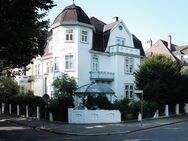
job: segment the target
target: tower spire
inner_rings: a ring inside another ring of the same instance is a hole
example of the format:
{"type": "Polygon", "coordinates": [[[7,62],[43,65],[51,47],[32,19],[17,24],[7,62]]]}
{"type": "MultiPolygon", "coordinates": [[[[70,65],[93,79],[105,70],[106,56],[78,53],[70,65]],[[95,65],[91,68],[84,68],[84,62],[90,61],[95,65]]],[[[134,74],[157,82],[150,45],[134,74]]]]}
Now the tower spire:
{"type": "Polygon", "coordinates": [[[73,0],[73,4],[75,4],[74,0],[73,0]]]}

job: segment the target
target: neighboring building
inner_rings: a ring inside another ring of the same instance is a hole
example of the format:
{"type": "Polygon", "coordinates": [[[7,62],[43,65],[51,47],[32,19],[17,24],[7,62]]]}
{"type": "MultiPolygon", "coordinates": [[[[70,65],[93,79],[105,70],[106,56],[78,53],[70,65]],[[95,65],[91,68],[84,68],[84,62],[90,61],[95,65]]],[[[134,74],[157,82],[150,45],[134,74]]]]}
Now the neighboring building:
{"type": "Polygon", "coordinates": [[[158,54],[162,54],[168,57],[174,61],[179,63],[180,64],[184,66],[187,66],[188,64],[188,45],[180,46],[173,44],[172,43],[172,38],[170,34],[168,37],[168,41],[160,40],[162,39],[158,40],[155,44],[152,44],[152,40],[147,41],[147,45],[148,49],[146,51],[146,56],[150,56],[158,54]]]}
{"type": "Polygon", "coordinates": [[[175,51],[173,51],[173,54],[181,61],[184,66],[188,66],[188,45],[184,45],[182,46],[177,46],[175,51]]]}
{"type": "Polygon", "coordinates": [[[87,14],[78,6],[74,4],[66,7],[55,19],[51,27],[51,34],[48,39],[47,44],[44,55],[41,57],[34,59],[34,63],[32,66],[32,76],[36,77],[32,82],[34,93],[42,96],[45,92],[45,86],[47,87],[47,93],[51,94],[53,91],[52,83],[55,78],[62,75],[62,73],[66,73],[75,78],[79,86],[90,83],[94,81],[98,83],[105,83],[109,85],[115,92],[118,99],[125,97],[131,98],[133,97],[134,83],[134,79],[133,72],[137,69],[141,59],[145,54],[140,40],[136,36],[131,33],[123,21],[116,17],[113,18],[113,22],[109,24],[103,22],[94,17],[88,18],[87,14]],[[47,77],[47,81],[46,86],[45,81],[44,74],[48,74],[47,77]]]}
{"type": "Polygon", "coordinates": [[[168,36],[168,41],[160,40],[162,39],[158,40],[155,44],[152,44],[152,40],[150,39],[151,40],[147,41],[147,45],[148,49],[146,51],[146,56],[150,56],[158,54],[162,54],[170,58],[174,61],[177,61],[178,60],[176,56],[173,54],[173,50],[174,52],[177,45],[173,44],[172,44],[171,40],[172,41],[171,35],[168,36]]]}

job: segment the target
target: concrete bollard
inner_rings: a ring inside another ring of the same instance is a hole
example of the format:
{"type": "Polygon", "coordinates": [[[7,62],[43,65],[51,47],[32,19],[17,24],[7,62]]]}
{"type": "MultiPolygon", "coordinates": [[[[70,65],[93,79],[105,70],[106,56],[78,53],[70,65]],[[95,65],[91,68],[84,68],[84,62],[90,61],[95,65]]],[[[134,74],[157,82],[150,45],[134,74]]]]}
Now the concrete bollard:
{"type": "Polygon", "coordinates": [[[9,104],[9,114],[13,113],[12,112],[11,104],[9,104]]]}
{"type": "Polygon", "coordinates": [[[188,103],[185,103],[185,108],[184,106],[185,113],[188,113],[188,103]]]}
{"type": "Polygon", "coordinates": [[[17,106],[17,116],[21,115],[20,114],[20,109],[18,104],[17,106]]]}
{"type": "Polygon", "coordinates": [[[177,116],[178,114],[179,116],[179,104],[176,104],[175,112],[177,116]]]}
{"type": "Polygon", "coordinates": [[[168,104],[166,105],[165,106],[165,116],[169,116],[169,108],[168,104]]]}
{"type": "Polygon", "coordinates": [[[140,112],[138,115],[138,121],[142,121],[142,116],[140,112]]]}
{"type": "Polygon", "coordinates": [[[26,105],[26,118],[30,117],[29,116],[28,109],[28,105],[26,105]]]}
{"type": "Polygon", "coordinates": [[[154,118],[158,118],[159,116],[159,110],[157,109],[153,117],[154,118]]]}
{"type": "Polygon", "coordinates": [[[49,121],[52,122],[53,122],[53,116],[52,112],[49,112],[49,121]]]}
{"type": "Polygon", "coordinates": [[[5,110],[5,103],[2,103],[2,114],[4,114],[5,110]]]}
{"type": "Polygon", "coordinates": [[[37,113],[37,119],[40,120],[40,111],[39,106],[36,107],[37,113]]]}

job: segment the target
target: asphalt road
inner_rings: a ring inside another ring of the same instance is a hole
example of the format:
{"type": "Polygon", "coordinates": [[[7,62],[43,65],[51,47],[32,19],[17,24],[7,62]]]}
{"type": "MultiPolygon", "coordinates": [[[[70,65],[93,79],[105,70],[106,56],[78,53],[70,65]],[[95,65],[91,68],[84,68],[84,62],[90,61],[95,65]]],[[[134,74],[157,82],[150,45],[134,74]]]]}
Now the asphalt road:
{"type": "Polygon", "coordinates": [[[0,141],[73,141],[102,141],[188,141],[188,122],[180,123],[168,126],[142,131],[137,132],[126,135],[102,136],[93,137],[89,136],[75,136],[57,135],[49,132],[33,130],[33,129],[20,126],[17,126],[13,124],[2,121],[0,121],[0,141]]]}

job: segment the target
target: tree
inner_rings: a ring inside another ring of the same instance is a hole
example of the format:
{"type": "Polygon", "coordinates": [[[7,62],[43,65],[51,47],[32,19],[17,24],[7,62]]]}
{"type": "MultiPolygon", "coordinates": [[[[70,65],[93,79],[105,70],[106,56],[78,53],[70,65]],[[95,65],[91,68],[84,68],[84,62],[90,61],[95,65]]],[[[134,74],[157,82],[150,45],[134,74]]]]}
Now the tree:
{"type": "Polygon", "coordinates": [[[181,97],[178,92],[179,91],[178,86],[180,77],[179,76],[180,68],[177,64],[168,58],[162,55],[155,55],[157,56],[146,57],[139,67],[135,74],[135,82],[138,89],[143,89],[144,91],[144,100],[156,102],[160,104],[171,103],[175,103],[175,101],[177,101],[179,97],[181,97]]]}
{"type": "Polygon", "coordinates": [[[62,76],[54,80],[53,85],[55,89],[54,97],[50,102],[49,106],[49,110],[53,113],[55,121],[56,120],[67,121],[68,119],[68,108],[73,108],[74,106],[74,100],[72,96],[73,96],[75,89],[76,91],[76,86],[77,86],[76,82],[74,78],[69,76],[68,74],[63,74],[62,76]]]}
{"type": "Polygon", "coordinates": [[[55,93],[54,96],[58,98],[59,96],[66,95],[72,96],[74,93],[74,92],[76,89],[77,84],[74,78],[69,76],[68,74],[63,74],[63,76],[58,78],[54,80],[53,85],[55,89],[55,93]]]}
{"type": "Polygon", "coordinates": [[[0,80],[0,102],[4,102],[6,101],[11,97],[18,94],[19,92],[19,87],[16,81],[15,81],[10,78],[5,77],[1,77],[0,80]]]}
{"type": "Polygon", "coordinates": [[[30,63],[32,59],[39,55],[43,55],[44,46],[46,41],[48,25],[48,20],[43,20],[47,13],[45,12],[53,7],[53,0],[1,0],[0,3],[0,40],[0,73],[10,69],[17,68],[24,68],[30,63]]]}

